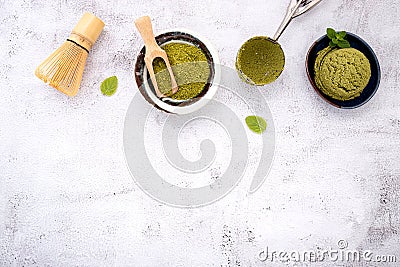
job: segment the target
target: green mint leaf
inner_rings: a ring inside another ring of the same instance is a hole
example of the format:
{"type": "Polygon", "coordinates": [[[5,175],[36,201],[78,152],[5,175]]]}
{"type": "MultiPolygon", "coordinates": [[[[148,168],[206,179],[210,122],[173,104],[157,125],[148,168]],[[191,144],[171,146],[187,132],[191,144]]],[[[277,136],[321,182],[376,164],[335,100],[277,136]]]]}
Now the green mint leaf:
{"type": "Polygon", "coordinates": [[[335,30],[331,28],[327,28],[327,36],[331,39],[332,39],[336,37],[336,32],[335,30]]]}
{"type": "Polygon", "coordinates": [[[338,40],[344,40],[344,38],[337,33],[335,38],[338,40]]]}
{"type": "Polygon", "coordinates": [[[346,40],[339,40],[338,42],[338,46],[341,48],[349,48],[351,47],[349,42],[346,40]]]}
{"type": "Polygon", "coordinates": [[[337,32],[333,29],[331,28],[327,28],[327,35],[330,40],[329,45],[332,49],[333,48],[337,46],[340,48],[347,48],[351,47],[350,44],[345,38],[347,35],[348,34],[344,31],[337,32]]]}
{"type": "Polygon", "coordinates": [[[247,125],[251,131],[255,132],[255,133],[259,134],[263,133],[266,129],[267,125],[266,121],[261,117],[257,116],[247,116],[245,120],[247,125]]]}
{"type": "Polygon", "coordinates": [[[343,39],[346,37],[347,33],[345,31],[341,31],[337,34],[343,39]]]}
{"type": "Polygon", "coordinates": [[[107,96],[111,96],[116,92],[118,85],[118,80],[116,76],[111,76],[103,81],[100,87],[102,94],[107,96]]]}

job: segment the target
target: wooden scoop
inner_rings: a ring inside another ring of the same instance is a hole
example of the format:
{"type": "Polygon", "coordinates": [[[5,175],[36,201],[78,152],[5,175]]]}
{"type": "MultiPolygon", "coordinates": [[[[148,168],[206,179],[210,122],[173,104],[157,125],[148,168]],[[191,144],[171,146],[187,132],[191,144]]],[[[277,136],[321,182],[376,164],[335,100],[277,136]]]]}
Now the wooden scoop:
{"type": "Polygon", "coordinates": [[[159,46],[156,42],[152,27],[151,20],[149,16],[145,16],[138,18],[135,22],[136,27],[141,35],[143,40],[144,40],[146,49],[145,56],[144,60],[148,71],[150,75],[151,80],[157,96],[160,98],[168,97],[161,92],[158,87],[153,67],[153,60],[158,57],[163,59],[167,67],[167,69],[170,75],[171,82],[172,94],[174,94],[178,91],[178,87],[170,64],[167,55],[165,51],[159,47],[159,46]]]}

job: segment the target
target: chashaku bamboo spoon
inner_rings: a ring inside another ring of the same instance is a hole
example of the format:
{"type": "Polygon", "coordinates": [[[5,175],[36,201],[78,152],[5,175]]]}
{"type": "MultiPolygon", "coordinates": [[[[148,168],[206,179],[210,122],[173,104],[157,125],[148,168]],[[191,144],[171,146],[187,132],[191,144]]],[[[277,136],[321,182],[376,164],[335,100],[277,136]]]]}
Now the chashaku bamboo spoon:
{"type": "Polygon", "coordinates": [[[154,88],[157,96],[160,98],[167,97],[159,90],[154,71],[153,66],[153,60],[158,57],[163,59],[167,67],[167,69],[170,75],[171,82],[172,94],[174,94],[178,91],[178,87],[170,64],[166,52],[161,48],[160,48],[155,39],[152,27],[151,20],[149,16],[145,16],[138,18],[135,22],[136,27],[144,40],[146,49],[145,56],[144,60],[154,88]]]}

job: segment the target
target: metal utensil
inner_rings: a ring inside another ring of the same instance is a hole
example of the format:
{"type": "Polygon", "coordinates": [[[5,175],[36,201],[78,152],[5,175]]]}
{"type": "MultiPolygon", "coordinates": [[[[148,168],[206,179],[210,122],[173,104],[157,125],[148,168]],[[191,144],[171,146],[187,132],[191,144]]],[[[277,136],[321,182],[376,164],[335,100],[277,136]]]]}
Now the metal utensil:
{"type": "MultiPolygon", "coordinates": [[[[308,11],[323,0],[291,0],[284,18],[273,38],[266,37],[257,37],[258,42],[262,38],[266,42],[277,44],[279,48],[279,53],[275,53],[275,57],[277,54],[284,66],[285,59],[284,55],[283,50],[278,42],[278,40],[293,18],[297,17],[303,14],[308,11]]],[[[245,73],[240,67],[240,50],[244,49],[244,45],[250,45],[248,44],[256,39],[254,38],[251,38],[243,44],[239,51],[236,62],[237,69],[241,77],[247,82],[251,84],[258,85],[264,85],[269,83],[275,80],[279,77],[283,70],[283,67],[280,71],[270,72],[266,72],[265,76],[269,78],[267,82],[255,82],[251,80],[251,73],[245,73]]],[[[253,56],[257,59],[257,54],[253,56]]]]}

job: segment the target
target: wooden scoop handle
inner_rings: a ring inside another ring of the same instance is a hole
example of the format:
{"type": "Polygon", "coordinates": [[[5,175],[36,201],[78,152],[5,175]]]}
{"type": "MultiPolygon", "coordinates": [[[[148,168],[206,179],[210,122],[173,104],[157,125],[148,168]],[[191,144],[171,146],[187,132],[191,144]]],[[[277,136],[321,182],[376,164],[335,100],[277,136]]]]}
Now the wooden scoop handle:
{"type": "Polygon", "coordinates": [[[152,27],[151,20],[149,16],[143,16],[136,20],[135,24],[145,43],[146,50],[145,59],[146,66],[149,72],[151,80],[157,96],[161,98],[166,96],[159,90],[154,71],[152,63],[155,58],[159,57],[163,59],[167,67],[167,69],[170,75],[171,80],[171,84],[172,94],[175,94],[178,90],[178,86],[171,67],[166,52],[160,48],[155,39],[152,27]]]}
{"type": "MultiPolygon", "coordinates": [[[[158,49],[159,47],[155,40],[155,36],[154,35],[150,17],[148,16],[144,16],[139,18],[135,21],[136,28],[137,28],[145,43],[146,48],[149,50],[158,49]]],[[[147,51],[150,52],[152,51],[147,51]]]]}

